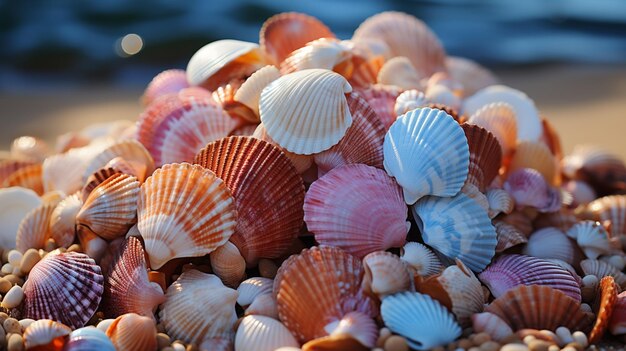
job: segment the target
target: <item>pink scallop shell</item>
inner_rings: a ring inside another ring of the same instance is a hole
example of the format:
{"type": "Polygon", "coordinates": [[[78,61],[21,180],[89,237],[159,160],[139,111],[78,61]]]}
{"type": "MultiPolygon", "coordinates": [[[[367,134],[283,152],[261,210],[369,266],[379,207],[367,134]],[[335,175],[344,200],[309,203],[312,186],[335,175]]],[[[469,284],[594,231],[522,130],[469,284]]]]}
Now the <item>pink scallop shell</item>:
{"type": "Polygon", "coordinates": [[[398,87],[379,85],[373,85],[367,88],[355,90],[358,93],[364,98],[375,112],[387,131],[396,120],[397,117],[394,109],[396,100],[402,91],[398,87]]]}
{"type": "Polygon", "coordinates": [[[176,93],[185,88],[190,86],[187,80],[186,73],[184,70],[178,69],[169,69],[157,74],[148,85],[142,97],[142,102],[145,107],[161,96],[171,93],[176,93]]]}

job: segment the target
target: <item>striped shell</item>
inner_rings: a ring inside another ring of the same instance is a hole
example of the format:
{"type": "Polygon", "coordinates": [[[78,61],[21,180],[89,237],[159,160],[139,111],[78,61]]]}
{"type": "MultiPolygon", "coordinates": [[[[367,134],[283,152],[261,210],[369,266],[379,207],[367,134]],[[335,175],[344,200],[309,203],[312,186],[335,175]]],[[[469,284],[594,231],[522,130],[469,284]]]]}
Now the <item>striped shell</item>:
{"type": "Polygon", "coordinates": [[[326,328],[330,335],[309,341],[302,346],[302,351],[323,350],[343,350],[364,351],[371,350],[376,343],[379,334],[377,324],[368,316],[359,312],[350,312],[338,322],[333,323],[326,328]]]}
{"type": "Polygon", "coordinates": [[[61,350],[72,330],[71,328],[61,323],[59,323],[49,319],[40,319],[30,324],[24,331],[23,340],[24,338],[24,345],[27,350],[36,349],[36,348],[44,350],[61,350]]]}
{"type": "Polygon", "coordinates": [[[615,195],[602,197],[593,201],[588,204],[583,212],[578,216],[584,219],[590,219],[605,223],[606,221],[610,221],[612,237],[613,236],[617,237],[621,235],[626,235],[626,195],[615,195]]]}
{"type": "Polygon", "coordinates": [[[357,91],[368,103],[375,112],[385,127],[386,132],[396,120],[397,116],[394,111],[395,104],[396,100],[402,91],[398,87],[379,85],[373,85],[366,88],[357,90],[357,91]]]}
{"type": "Polygon", "coordinates": [[[117,174],[127,173],[116,168],[110,167],[105,167],[98,170],[88,177],[81,191],[80,195],[80,199],[84,202],[95,188],[109,178],[117,174]]]}
{"type": "Polygon", "coordinates": [[[514,151],[517,144],[517,122],[515,112],[511,106],[506,103],[500,102],[488,104],[482,107],[470,116],[468,123],[479,126],[491,132],[497,139],[501,147],[503,157],[507,157],[514,151]]]}
{"type": "Polygon", "coordinates": [[[210,254],[210,262],[213,273],[219,277],[226,286],[236,288],[245,276],[246,262],[236,246],[229,241],[228,241],[210,254]]]}
{"type": "Polygon", "coordinates": [[[345,76],[347,73],[351,73],[352,68],[351,61],[352,55],[350,42],[346,41],[341,41],[334,38],[320,38],[307,43],[306,45],[292,52],[280,65],[281,74],[286,74],[307,69],[312,69],[317,68],[321,69],[332,70],[345,76]]]}
{"type": "Polygon", "coordinates": [[[63,199],[55,208],[51,216],[50,223],[50,234],[58,247],[69,247],[74,242],[75,236],[75,229],[76,217],[81,208],[82,208],[83,202],[78,194],[74,194],[63,199]]]}
{"type": "Polygon", "coordinates": [[[525,254],[540,258],[549,259],[554,258],[562,260],[570,264],[574,264],[575,260],[576,249],[575,245],[563,232],[556,228],[552,227],[545,227],[531,234],[527,244],[523,251],[525,254]]]}
{"type": "Polygon", "coordinates": [[[427,247],[421,243],[413,242],[407,242],[401,250],[401,254],[400,258],[409,265],[409,270],[413,273],[423,277],[431,276],[439,273],[443,270],[443,266],[435,254],[427,247]]]}
{"type": "Polygon", "coordinates": [[[42,195],[44,192],[44,188],[42,176],[42,164],[35,164],[20,168],[11,174],[4,180],[3,187],[13,187],[17,186],[30,189],[34,191],[39,195],[42,195]]]}
{"type": "Polygon", "coordinates": [[[312,167],[313,163],[313,155],[303,155],[290,152],[283,148],[277,143],[270,138],[262,122],[256,128],[252,136],[253,137],[267,142],[279,148],[289,159],[297,170],[299,174],[303,174],[312,167]]]}
{"type": "Polygon", "coordinates": [[[254,316],[247,316],[243,318],[239,324],[235,337],[235,349],[238,351],[273,351],[282,347],[299,347],[298,343],[286,327],[280,322],[266,316],[254,316]]]}
{"type": "Polygon", "coordinates": [[[593,275],[600,279],[606,276],[611,276],[620,287],[622,289],[626,288],[626,275],[618,269],[610,264],[603,261],[595,260],[591,259],[587,259],[580,262],[580,266],[585,275],[593,275]]]}
{"type": "Polygon", "coordinates": [[[17,233],[22,222],[27,216],[32,211],[41,205],[42,201],[33,190],[18,187],[0,189],[0,248],[7,250],[12,249],[16,247],[16,239],[17,233]]]}
{"type": "Polygon", "coordinates": [[[148,105],[158,98],[169,93],[176,93],[185,88],[189,87],[185,71],[178,69],[168,69],[156,75],[147,86],[143,94],[141,99],[144,106],[148,105]]]}
{"type": "Polygon", "coordinates": [[[92,159],[87,166],[83,174],[83,183],[93,174],[100,169],[105,167],[111,160],[121,157],[125,161],[131,166],[135,176],[142,182],[154,171],[154,162],[150,154],[142,144],[135,140],[123,140],[112,144],[103,150],[92,159]]]}
{"type": "Polygon", "coordinates": [[[132,313],[128,313],[116,318],[108,328],[106,334],[111,340],[117,350],[140,351],[157,351],[157,329],[153,318],[142,316],[132,313]]]}
{"type": "Polygon", "coordinates": [[[620,247],[619,242],[609,234],[607,230],[598,222],[586,220],[577,223],[567,231],[567,235],[571,238],[577,241],[578,246],[582,249],[587,257],[591,259],[596,259],[602,255],[607,255],[617,251],[620,247]]]}
{"type": "Polygon", "coordinates": [[[505,222],[501,221],[494,221],[493,223],[496,231],[498,243],[496,247],[496,252],[500,253],[510,248],[518,245],[527,243],[528,239],[525,235],[514,226],[505,222]]]}
{"type": "Polygon", "coordinates": [[[561,208],[562,204],[562,197],[559,189],[552,187],[540,173],[534,169],[530,168],[523,168],[515,171],[510,174],[504,184],[504,188],[511,196],[515,201],[516,206],[519,208],[526,206],[534,207],[541,212],[555,212],[561,208]]]}
{"type": "Polygon", "coordinates": [[[589,335],[589,343],[593,344],[600,341],[609,327],[609,324],[614,310],[620,288],[617,285],[611,276],[607,276],[601,279],[600,284],[599,294],[596,300],[599,305],[598,309],[596,312],[596,320],[592,329],[589,335]]]}
{"type": "Polygon", "coordinates": [[[497,139],[490,132],[485,129],[475,125],[463,124],[462,127],[465,133],[469,147],[470,158],[468,175],[466,183],[474,184],[483,193],[486,188],[498,174],[500,168],[502,156],[502,151],[497,139]]]}
{"type": "Polygon", "coordinates": [[[410,89],[403,92],[398,96],[395,102],[394,109],[395,114],[398,116],[405,114],[410,111],[415,109],[425,107],[429,103],[423,93],[418,90],[414,89],[410,89]]]}
{"type": "Polygon", "coordinates": [[[16,249],[23,253],[32,248],[39,249],[43,249],[50,236],[50,232],[49,227],[50,219],[57,204],[51,203],[53,204],[43,204],[34,209],[26,215],[18,227],[16,239],[16,249]]]}
{"type": "Polygon", "coordinates": [[[271,294],[273,289],[273,280],[268,278],[258,277],[253,277],[247,279],[240,283],[237,289],[239,295],[238,296],[237,302],[240,306],[245,307],[253,303],[256,298],[262,295],[271,294]]]}

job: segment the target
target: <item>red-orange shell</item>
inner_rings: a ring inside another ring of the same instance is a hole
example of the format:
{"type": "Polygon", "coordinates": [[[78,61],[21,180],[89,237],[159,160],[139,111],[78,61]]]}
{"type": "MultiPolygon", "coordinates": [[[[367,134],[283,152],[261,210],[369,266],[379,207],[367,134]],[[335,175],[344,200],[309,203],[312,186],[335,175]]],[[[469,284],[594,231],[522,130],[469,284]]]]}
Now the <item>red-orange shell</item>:
{"type": "Polygon", "coordinates": [[[502,152],[499,142],[489,131],[476,125],[461,124],[468,142],[470,154],[470,161],[467,182],[476,185],[481,192],[484,192],[486,188],[498,174],[499,169],[501,164],[502,152]]]}

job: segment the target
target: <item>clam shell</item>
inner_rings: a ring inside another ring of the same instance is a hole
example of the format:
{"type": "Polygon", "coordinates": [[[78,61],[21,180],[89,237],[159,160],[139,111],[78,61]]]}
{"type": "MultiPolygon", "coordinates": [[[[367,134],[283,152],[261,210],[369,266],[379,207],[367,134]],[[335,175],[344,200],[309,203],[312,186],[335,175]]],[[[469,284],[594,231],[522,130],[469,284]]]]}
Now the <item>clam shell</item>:
{"type": "Polygon", "coordinates": [[[496,315],[492,313],[487,312],[483,312],[472,315],[472,326],[475,333],[486,333],[490,336],[492,340],[497,341],[502,341],[514,333],[511,328],[506,322],[496,315]]]}
{"type": "Polygon", "coordinates": [[[381,298],[398,292],[410,290],[411,284],[411,277],[408,270],[407,264],[394,254],[382,251],[377,251],[366,255],[363,259],[363,265],[365,273],[362,284],[363,290],[373,294],[381,298]]]}
{"type": "Polygon", "coordinates": [[[22,222],[30,212],[34,210],[41,205],[42,201],[36,193],[29,189],[18,187],[0,189],[0,247],[7,251],[16,247],[16,239],[17,233],[22,222]]]}
{"type": "Polygon", "coordinates": [[[360,260],[338,248],[322,246],[304,250],[298,255],[292,256],[283,263],[275,279],[274,292],[277,297],[279,318],[301,343],[328,335],[327,324],[339,322],[348,312],[359,311],[371,317],[375,316],[377,309],[370,298],[365,296],[360,286],[363,275],[363,269],[360,260]]]}
{"type": "Polygon", "coordinates": [[[238,215],[235,233],[231,239],[245,259],[248,265],[253,265],[261,258],[276,258],[284,254],[298,234],[303,221],[304,186],[301,178],[289,160],[274,145],[251,137],[228,137],[207,145],[195,158],[195,162],[212,171],[223,180],[233,194],[238,215]]]}
{"type": "Polygon", "coordinates": [[[357,91],[368,103],[375,112],[385,127],[386,132],[396,120],[397,116],[394,109],[396,100],[402,91],[398,87],[379,85],[373,85],[366,88],[357,90],[357,91]]]}
{"type": "Polygon", "coordinates": [[[23,287],[24,291],[24,300],[22,304],[23,318],[42,319],[51,319],[62,323],[74,329],[84,326],[93,315],[98,307],[103,291],[103,278],[100,267],[93,260],[84,254],[73,252],[61,253],[57,251],[53,251],[35,265],[32,269],[23,287]]]}
{"type": "Polygon", "coordinates": [[[186,71],[179,69],[168,69],[156,75],[151,81],[146,88],[141,99],[144,106],[148,105],[158,98],[169,93],[176,93],[185,88],[190,86],[187,80],[186,71]]]}
{"type": "Polygon", "coordinates": [[[60,350],[66,342],[70,333],[73,332],[71,328],[61,323],[59,323],[49,319],[42,319],[33,322],[24,330],[24,334],[23,336],[25,349],[29,350],[38,347],[42,349],[55,350],[60,350]]]}
{"type": "Polygon", "coordinates": [[[370,108],[368,103],[357,93],[352,93],[347,96],[349,109],[353,119],[353,123],[348,129],[345,136],[334,146],[327,150],[314,155],[314,160],[317,165],[320,176],[334,168],[347,164],[358,163],[376,167],[383,168],[383,145],[385,134],[385,129],[374,111],[370,108]]]}
{"type": "Polygon", "coordinates": [[[300,154],[311,154],[323,151],[338,143],[352,123],[352,118],[344,94],[351,92],[352,88],[344,78],[338,74],[331,71],[319,69],[308,69],[283,76],[269,84],[261,93],[260,104],[260,117],[270,137],[280,145],[289,151],[300,154]]]}
{"type": "Polygon", "coordinates": [[[445,52],[436,36],[431,31],[422,21],[410,15],[399,12],[384,12],[373,16],[364,21],[355,31],[352,40],[357,42],[363,39],[380,39],[388,45],[390,53],[392,57],[401,56],[405,56],[410,59],[412,64],[419,73],[421,77],[428,77],[438,71],[445,71],[445,52]]]}
{"type": "Polygon", "coordinates": [[[86,182],[82,189],[80,198],[83,202],[87,199],[89,195],[96,187],[109,178],[114,175],[125,173],[118,169],[110,167],[105,167],[98,170],[88,177],[86,182]]]}
{"type": "Polygon", "coordinates": [[[492,72],[475,62],[466,58],[451,56],[447,56],[445,61],[446,67],[453,80],[461,83],[463,87],[464,96],[469,96],[486,87],[497,84],[497,79],[492,72]]]}
{"type": "Polygon", "coordinates": [[[109,178],[96,187],[89,195],[76,217],[76,225],[86,227],[93,232],[104,239],[111,240],[117,237],[123,236],[135,222],[137,207],[137,200],[140,189],[140,184],[136,177],[125,174],[117,174],[109,178]]]}
{"type": "Polygon", "coordinates": [[[249,305],[259,296],[272,293],[274,283],[272,279],[260,277],[253,277],[245,280],[237,287],[237,290],[239,295],[237,301],[238,304],[244,307],[249,305]]]}
{"type": "Polygon", "coordinates": [[[0,160],[0,183],[4,183],[8,176],[9,176],[16,171],[21,168],[32,165],[36,164],[36,162],[29,160],[21,160],[7,159],[5,160],[0,160]]]}
{"type": "Polygon", "coordinates": [[[50,219],[57,204],[42,204],[27,214],[21,222],[17,230],[16,243],[16,249],[22,253],[26,252],[29,248],[42,249],[44,248],[47,240],[50,236],[50,232],[49,227],[50,219]]]}
{"type": "Polygon", "coordinates": [[[528,241],[527,237],[513,225],[500,221],[498,221],[493,223],[496,231],[498,243],[496,247],[496,252],[500,253],[512,247],[522,244],[526,244],[528,241]]]}
{"type": "Polygon", "coordinates": [[[183,163],[181,164],[168,164],[157,170],[142,185],[137,208],[138,214],[138,228],[143,238],[152,269],[157,269],[170,260],[179,257],[202,256],[209,253],[226,242],[235,230],[237,214],[233,198],[226,185],[212,172],[200,166],[183,163]]]}
{"type": "Polygon", "coordinates": [[[463,130],[453,118],[443,111],[429,108],[420,108],[412,111],[398,118],[386,134],[383,147],[385,169],[389,175],[394,177],[403,189],[404,198],[407,204],[412,204],[424,196],[428,195],[443,196],[453,196],[459,192],[467,177],[469,161],[469,149],[463,130]]]}
{"type": "Polygon", "coordinates": [[[609,220],[611,234],[615,237],[626,235],[626,195],[615,195],[602,197],[591,202],[585,207],[585,211],[579,214],[579,217],[583,219],[590,219],[605,223],[609,220]]]}
{"type": "Polygon", "coordinates": [[[394,109],[395,114],[398,116],[405,114],[410,111],[419,108],[425,107],[429,103],[423,93],[415,89],[411,89],[403,92],[398,96],[395,102],[394,109]]]}
{"type": "Polygon", "coordinates": [[[437,257],[429,248],[422,244],[415,242],[407,242],[401,250],[401,260],[407,263],[410,269],[413,273],[423,277],[431,276],[439,273],[443,270],[443,266],[437,257]]]}
{"type": "Polygon", "coordinates": [[[281,74],[286,74],[307,69],[312,69],[316,68],[329,70],[333,70],[338,73],[346,76],[347,73],[351,73],[351,69],[347,72],[341,66],[347,64],[347,68],[351,68],[352,46],[349,41],[343,41],[333,38],[320,38],[307,43],[302,47],[293,51],[280,65],[281,74]]]}
{"type": "Polygon", "coordinates": [[[116,350],[113,344],[103,331],[91,326],[75,330],[71,333],[68,340],[63,349],[65,351],[114,351],[116,350]]]}
{"type": "Polygon", "coordinates": [[[391,331],[405,337],[410,347],[419,350],[424,350],[448,344],[453,341],[461,335],[461,328],[456,322],[452,314],[443,306],[429,296],[414,292],[404,292],[389,296],[383,300],[381,307],[381,314],[385,324],[391,331]]]}
{"type": "Polygon", "coordinates": [[[395,86],[403,90],[416,89],[422,88],[420,81],[422,78],[411,62],[409,58],[402,56],[397,56],[385,62],[378,73],[377,78],[377,83],[379,84],[395,86]]]}
{"type": "Polygon", "coordinates": [[[502,102],[511,106],[515,112],[517,128],[517,139],[523,141],[537,141],[541,137],[543,130],[538,111],[533,101],[527,95],[520,91],[503,85],[493,85],[480,90],[463,101],[463,113],[471,116],[484,106],[491,103],[502,102]]]}
{"type": "Polygon", "coordinates": [[[500,168],[502,156],[502,151],[497,139],[487,130],[476,125],[464,124],[460,126],[462,127],[468,143],[470,156],[468,176],[466,182],[477,186],[480,191],[484,192],[486,188],[498,174],[500,168]]]}
{"type": "Polygon", "coordinates": [[[575,246],[572,242],[563,232],[556,228],[552,227],[547,227],[534,232],[530,236],[527,244],[523,251],[525,254],[536,257],[547,259],[554,258],[562,260],[570,264],[574,264],[575,258],[575,246]]]}
{"type": "Polygon", "coordinates": [[[494,188],[487,190],[485,194],[489,205],[489,217],[493,219],[496,216],[501,213],[508,214],[512,212],[514,208],[515,204],[514,199],[503,189],[494,188]]]}
{"type": "Polygon", "coordinates": [[[118,157],[123,158],[132,168],[136,172],[132,173],[142,182],[154,171],[154,162],[150,154],[142,144],[135,140],[124,140],[115,143],[106,148],[91,160],[87,166],[83,176],[83,181],[85,181],[98,170],[105,167],[110,161],[118,157]]]}
{"type": "Polygon", "coordinates": [[[538,171],[551,184],[556,185],[559,183],[558,176],[557,161],[547,146],[540,142],[521,141],[517,144],[515,152],[511,161],[507,169],[509,173],[519,169],[528,168],[532,168],[538,171]]]}
{"type": "Polygon", "coordinates": [[[226,242],[225,244],[219,247],[210,254],[210,262],[213,273],[219,277],[226,286],[232,287],[236,288],[245,276],[246,263],[245,260],[235,245],[230,242],[226,242]]]}
{"type": "Polygon", "coordinates": [[[234,335],[232,330],[237,319],[235,308],[237,294],[235,290],[225,287],[217,276],[200,272],[194,269],[183,272],[178,278],[167,290],[165,303],[161,305],[160,320],[169,336],[190,343],[200,344],[204,341],[215,338],[224,338],[229,339],[234,335]],[[198,306],[202,306],[201,310],[198,306]]]}
{"type": "Polygon", "coordinates": [[[606,276],[600,280],[600,293],[597,299],[600,304],[596,313],[596,320],[592,329],[589,335],[589,343],[592,344],[599,342],[609,327],[609,325],[615,306],[620,288],[616,284],[612,276],[606,276]]]}
{"type": "Polygon", "coordinates": [[[626,292],[623,292],[618,295],[616,300],[614,304],[614,308],[609,324],[609,331],[614,335],[622,335],[626,333],[626,292]]]}
{"type": "Polygon", "coordinates": [[[470,116],[468,123],[479,126],[488,130],[497,138],[502,150],[502,156],[505,157],[509,155],[514,151],[517,144],[517,120],[515,112],[512,106],[504,102],[497,102],[484,105],[470,116]]]}
{"type": "Polygon", "coordinates": [[[542,175],[537,171],[531,168],[523,168],[515,171],[510,174],[504,184],[504,188],[514,199],[517,207],[520,208],[524,206],[528,206],[536,208],[539,212],[555,212],[561,208],[562,204],[562,197],[559,189],[551,187],[542,175]]]}
{"type": "Polygon", "coordinates": [[[577,223],[567,231],[567,235],[571,238],[577,241],[578,245],[584,252],[587,257],[591,259],[596,259],[600,256],[610,254],[614,252],[620,248],[620,244],[615,240],[599,222],[589,220],[585,220],[577,223]]]}
{"type": "Polygon", "coordinates": [[[76,217],[81,208],[82,208],[83,202],[78,194],[74,194],[63,199],[55,208],[51,216],[49,224],[50,228],[50,236],[54,239],[57,246],[60,247],[69,247],[74,242],[76,217]]]}
{"type": "Polygon", "coordinates": [[[260,96],[263,89],[272,82],[280,77],[280,72],[274,65],[269,65],[260,69],[251,75],[241,86],[236,92],[234,96],[235,101],[242,103],[253,111],[257,118],[256,118],[250,122],[260,122],[258,116],[260,116],[259,107],[260,96]]]}
{"type": "Polygon", "coordinates": [[[255,138],[265,141],[279,148],[289,159],[297,170],[299,174],[302,174],[309,170],[313,164],[313,155],[303,155],[290,152],[283,148],[277,143],[271,139],[267,133],[267,131],[263,123],[260,123],[255,130],[252,136],[255,138]]]}
{"type": "Polygon", "coordinates": [[[519,285],[544,285],[561,291],[576,300],[581,302],[581,290],[579,284],[568,271],[553,263],[545,260],[529,256],[521,255],[501,255],[482,272],[479,275],[480,280],[488,287],[494,297],[498,298],[511,289],[519,285]]]}
{"type": "Polygon", "coordinates": [[[591,259],[587,259],[580,262],[580,266],[585,275],[593,275],[600,279],[606,276],[610,276],[614,278],[615,283],[617,283],[620,287],[622,289],[626,288],[626,274],[625,274],[610,264],[603,261],[595,260],[591,259]]]}
{"type": "Polygon", "coordinates": [[[479,206],[476,202],[462,193],[450,198],[440,198],[433,196],[425,197],[410,208],[418,224],[424,243],[451,259],[459,259],[472,270],[478,272],[483,270],[489,263],[494,255],[497,242],[496,232],[485,210],[479,206]]]}
{"type": "Polygon", "coordinates": [[[273,351],[281,347],[299,347],[299,344],[286,327],[280,322],[274,319],[268,317],[255,315],[244,317],[239,324],[235,337],[235,349],[239,351],[273,351]]]}
{"type": "Polygon", "coordinates": [[[292,52],[302,47],[307,43],[316,39],[323,38],[334,38],[334,35],[327,26],[317,19],[302,13],[291,12],[276,14],[265,21],[260,31],[260,38],[259,42],[262,50],[276,63],[280,63],[292,52]]]}
{"type": "Polygon", "coordinates": [[[382,170],[369,166],[358,164],[351,164],[334,169],[313,183],[306,194],[304,205],[304,217],[308,230],[314,234],[317,242],[324,245],[337,246],[358,257],[362,257],[372,252],[385,250],[394,247],[400,247],[404,244],[408,230],[407,209],[402,197],[400,187],[382,170]]]}
{"type": "Polygon", "coordinates": [[[20,168],[11,174],[4,180],[3,187],[15,187],[17,186],[30,189],[34,191],[39,195],[42,195],[44,193],[44,189],[42,177],[42,164],[35,164],[33,165],[25,166],[20,168]]]}
{"type": "Polygon", "coordinates": [[[117,318],[107,329],[106,334],[111,340],[117,350],[140,351],[157,351],[157,331],[155,322],[152,318],[138,315],[133,313],[128,313],[117,318]]]}

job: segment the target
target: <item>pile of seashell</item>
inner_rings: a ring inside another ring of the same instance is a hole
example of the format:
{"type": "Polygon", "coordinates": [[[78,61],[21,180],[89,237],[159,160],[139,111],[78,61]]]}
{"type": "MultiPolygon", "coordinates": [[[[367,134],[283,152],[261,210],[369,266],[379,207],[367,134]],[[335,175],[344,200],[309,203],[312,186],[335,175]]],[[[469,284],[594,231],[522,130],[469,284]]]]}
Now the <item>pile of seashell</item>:
{"type": "Polygon", "coordinates": [[[2,248],[0,344],[12,350],[341,350],[575,350],[620,344],[626,333],[626,258],[626,167],[623,161],[595,147],[580,147],[564,157],[555,131],[523,92],[496,83],[492,74],[469,60],[447,56],[436,37],[420,20],[402,13],[385,12],[363,21],[350,40],[339,40],[319,20],[300,13],[283,13],[267,19],[260,32],[260,44],[229,40],[213,42],[197,51],[185,70],[168,70],[155,77],[142,96],[145,109],[136,124],[124,121],[102,124],[61,136],[53,153],[43,141],[30,137],[17,138],[0,163],[0,244],[2,248]]]}

